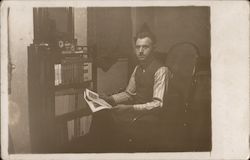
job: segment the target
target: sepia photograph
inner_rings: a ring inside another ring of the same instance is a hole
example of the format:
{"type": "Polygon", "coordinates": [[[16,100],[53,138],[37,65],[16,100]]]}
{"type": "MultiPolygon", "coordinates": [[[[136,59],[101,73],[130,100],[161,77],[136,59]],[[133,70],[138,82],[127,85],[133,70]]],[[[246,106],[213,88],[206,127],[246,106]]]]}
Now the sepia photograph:
{"type": "Polygon", "coordinates": [[[213,14],[210,4],[194,5],[154,5],[150,5],[114,5],[94,6],[68,5],[30,5],[11,5],[4,7],[7,25],[3,32],[7,37],[5,52],[6,62],[1,61],[1,67],[7,64],[6,85],[2,85],[4,74],[1,70],[1,108],[4,104],[2,98],[7,97],[7,120],[1,120],[1,125],[7,122],[7,131],[3,133],[7,138],[7,153],[11,155],[28,154],[85,154],[95,153],[93,154],[150,153],[211,153],[216,143],[214,136],[218,129],[214,127],[213,117],[219,116],[212,111],[212,105],[215,106],[212,88],[216,83],[213,79],[214,69],[212,61],[213,54],[212,19],[213,14]],[[2,92],[5,88],[7,92],[2,92]]]}

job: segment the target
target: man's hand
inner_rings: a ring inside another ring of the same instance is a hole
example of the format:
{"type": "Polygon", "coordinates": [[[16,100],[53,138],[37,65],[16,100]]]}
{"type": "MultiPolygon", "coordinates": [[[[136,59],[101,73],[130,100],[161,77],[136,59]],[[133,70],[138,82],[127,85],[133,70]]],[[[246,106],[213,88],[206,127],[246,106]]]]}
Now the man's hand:
{"type": "Polygon", "coordinates": [[[104,94],[102,94],[98,96],[100,97],[100,98],[104,100],[108,103],[113,106],[114,104],[115,106],[115,100],[111,97],[113,96],[108,96],[104,94]]]}
{"type": "Polygon", "coordinates": [[[118,105],[113,107],[112,110],[116,111],[117,112],[121,112],[126,111],[133,110],[133,105],[128,105],[120,104],[118,105]]]}

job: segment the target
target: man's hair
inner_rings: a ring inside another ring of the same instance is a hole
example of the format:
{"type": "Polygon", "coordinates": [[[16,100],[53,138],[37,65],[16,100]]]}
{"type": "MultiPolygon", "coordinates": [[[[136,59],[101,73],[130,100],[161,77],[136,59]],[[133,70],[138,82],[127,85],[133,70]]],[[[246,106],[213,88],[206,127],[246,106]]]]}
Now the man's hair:
{"type": "Polygon", "coordinates": [[[135,44],[138,38],[139,39],[147,37],[150,38],[152,40],[152,44],[155,44],[156,42],[156,38],[155,36],[151,31],[146,23],[145,22],[137,33],[135,39],[134,37],[135,44]]]}

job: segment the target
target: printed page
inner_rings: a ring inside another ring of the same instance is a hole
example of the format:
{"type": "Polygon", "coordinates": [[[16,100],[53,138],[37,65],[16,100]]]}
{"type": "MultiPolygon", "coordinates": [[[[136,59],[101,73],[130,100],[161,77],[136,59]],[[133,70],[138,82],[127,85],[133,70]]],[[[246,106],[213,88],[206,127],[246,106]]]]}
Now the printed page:
{"type": "Polygon", "coordinates": [[[88,100],[88,96],[87,98],[85,91],[84,94],[84,98],[92,111],[92,112],[96,112],[101,110],[104,109],[109,109],[111,108],[105,105],[100,105],[102,104],[97,103],[94,101],[88,100]]]}
{"type": "Polygon", "coordinates": [[[87,98],[91,99],[90,100],[95,102],[99,104],[99,105],[106,106],[107,108],[111,108],[113,107],[104,100],[98,97],[100,96],[96,93],[88,89],[86,89],[86,94],[87,98]]]}

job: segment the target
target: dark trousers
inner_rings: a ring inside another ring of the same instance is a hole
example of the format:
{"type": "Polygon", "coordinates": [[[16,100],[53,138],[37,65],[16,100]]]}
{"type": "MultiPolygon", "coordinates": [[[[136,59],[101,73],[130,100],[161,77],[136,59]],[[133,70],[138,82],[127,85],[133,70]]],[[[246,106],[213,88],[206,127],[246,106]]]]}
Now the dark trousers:
{"type": "Polygon", "coordinates": [[[83,153],[98,153],[103,152],[101,153],[110,152],[130,152],[143,150],[147,149],[148,139],[152,137],[147,137],[147,133],[151,132],[155,125],[150,123],[155,121],[155,116],[147,116],[146,118],[147,120],[138,121],[135,125],[133,122],[134,118],[138,116],[139,113],[135,111],[115,112],[111,110],[101,110],[93,114],[92,123],[88,134],[80,138],[73,140],[67,147],[67,151],[65,152],[70,152],[74,153],[78,152],[83,153]]]}

